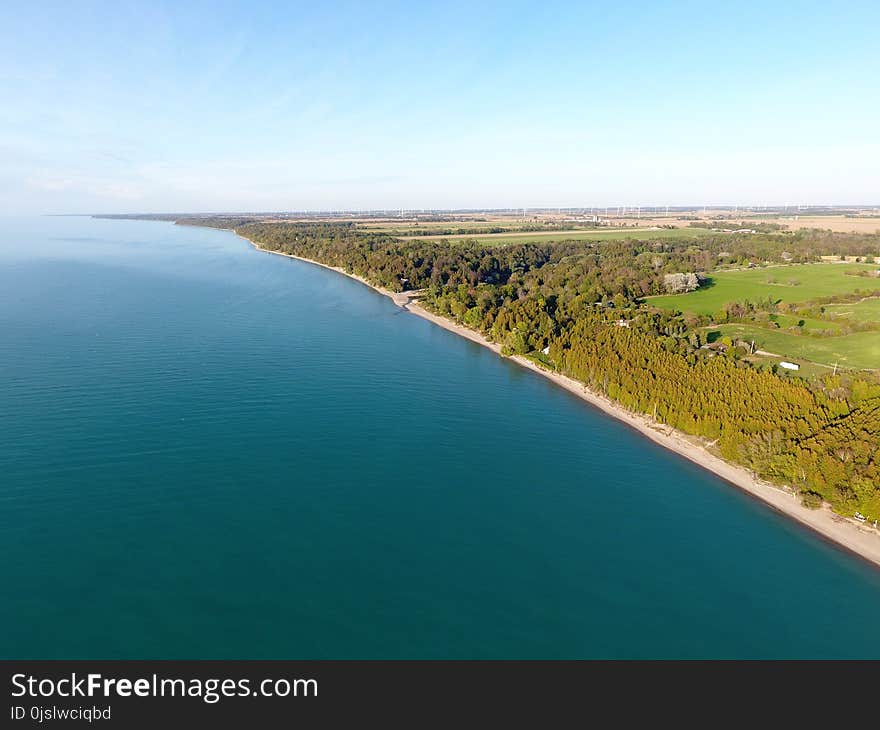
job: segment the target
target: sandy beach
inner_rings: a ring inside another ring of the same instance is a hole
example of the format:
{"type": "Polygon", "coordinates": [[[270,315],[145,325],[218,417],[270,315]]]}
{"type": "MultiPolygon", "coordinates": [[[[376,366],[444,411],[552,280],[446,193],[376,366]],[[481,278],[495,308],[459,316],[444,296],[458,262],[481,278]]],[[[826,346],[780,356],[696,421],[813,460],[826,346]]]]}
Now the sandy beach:
{"type": "MultiPolygon", "coordinates": [[[[629,411],[579,382],[564,375],[542,368],[527,358],[513,355],[509,359],[549,380],[633,428],[656,443],[684,457],[816,532],[825,538],[880,567],[880,533],[871,526],[837,515],[827,505],[813,511],[803,506],[796,494],[759,479],[746,469],[727,462],[714,454],[695,438],[653,421],[650,417],[629,411]]],[[[500,355],[500,345],[489,341],[479,333],[428,311],[413,301],[409,292],[396,293],[373,285],[361,277],[332,266],[294,255],[265,249],[240,234],[236,233],[259,251],[295,259],[331,270],[353,279],[390,298],[398,306],[443,328],[483,346],[500,355]]]]}

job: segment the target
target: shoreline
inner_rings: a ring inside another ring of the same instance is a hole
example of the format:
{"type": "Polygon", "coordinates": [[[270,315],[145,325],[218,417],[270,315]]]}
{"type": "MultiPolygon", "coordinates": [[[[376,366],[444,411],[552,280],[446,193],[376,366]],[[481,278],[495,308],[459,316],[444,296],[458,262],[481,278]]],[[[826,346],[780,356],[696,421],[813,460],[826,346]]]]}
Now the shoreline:
{"type": "MultiPolygon", "coordinates": [[[[655,443],[685,458],[775,510],[793,519],[835,545],[880,568],[880,536],[874,529],[834,513],[826,503],[820,509],[808,509],[801,504],[796,494],[757,478],[745,468],[726,461],[712,453],[695,439],[652,420],[649,416],[631,412],[606,397],[594,392],[581,382],[562,374],[542,368],[522,355],[512,355],[508,359],[542,376],[610,416],[632,428],[655,443]]],[[[295,255],[266,249],[231,229],[225,229],[246,241],[258,251],[294,259],[330,270],[352,279],[389,298],[399,307],[438,326],[484,347],[501,356],[501,346],[489,341],[481,334],[429,311],[412,301],[409,292],[396,293],[370,283],[362,277],[333,266],[295,255]]]]}

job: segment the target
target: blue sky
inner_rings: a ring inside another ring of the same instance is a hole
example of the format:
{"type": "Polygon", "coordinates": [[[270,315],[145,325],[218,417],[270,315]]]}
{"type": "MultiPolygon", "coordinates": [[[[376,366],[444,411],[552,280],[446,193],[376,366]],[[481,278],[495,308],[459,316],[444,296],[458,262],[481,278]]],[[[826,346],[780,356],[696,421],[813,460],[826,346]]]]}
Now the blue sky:
{"type": "Polygon", "coordinates": [[[880,203],[880,2],[741,2],[496,3],[169,3],[5,2],[0,39],[0,213],[267,210],[298,209],[786,203],[880,203]]]}

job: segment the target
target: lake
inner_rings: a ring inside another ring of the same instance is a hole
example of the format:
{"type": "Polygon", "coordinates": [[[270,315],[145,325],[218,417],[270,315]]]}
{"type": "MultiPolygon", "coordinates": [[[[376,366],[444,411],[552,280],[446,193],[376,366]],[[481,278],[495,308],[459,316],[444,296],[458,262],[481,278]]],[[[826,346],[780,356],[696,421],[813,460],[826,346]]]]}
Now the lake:
{"type": "Polygon", "coordinates": [[[231,233],[156,222],[47,217],[0,219],[0,266],[0,658],[403,658],[880,657],[880,572],[529,371],[396,307],[390,300],[351,280],[310,264],[259,252],[231,233]]]}

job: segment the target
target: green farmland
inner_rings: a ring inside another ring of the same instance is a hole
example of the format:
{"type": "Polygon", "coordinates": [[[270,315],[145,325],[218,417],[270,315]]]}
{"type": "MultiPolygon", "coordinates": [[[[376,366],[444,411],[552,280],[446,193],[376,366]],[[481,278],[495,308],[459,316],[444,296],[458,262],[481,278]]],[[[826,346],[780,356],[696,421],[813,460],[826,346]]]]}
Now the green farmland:
{"type": "MultiPolygon", "coordinates": [[[[880,298],[875,297],[856,303],[826,305],[826,314],[831,316],[849,319],[861,322],[880,322],[880,298]]],[[[878,281],[877,287],[880,288],[880,281],[878,281]]]]}
{"type": "Polygon", "coordinates": [[[724,336],[747,341],[754,341],[759,349],[776,354],[783,358],[798,360],[805,360],[828,366],[837,364],[841,367],[857,369],[880,369],[880,331],[858,332],[842,336],[821,337],[797,334],[750,324],[726,324],[718,327],[708,328],[710,332],[720,332],[724,336]]]}
{"type": "Polygon", "coordinates": [[[863,264],[823,264],[780,266],[742,270],[713,272],[708,283],[696,291],[685,294],[651,297],[647,301],[650,305],[665,309],[709,315],[719,313],[727,302],[749,300],[754,302],[771,297],[775,302],[796,303],[830,295],[850,293],[859,290],[871,290],[880,289],[880,279],[851,275],[856,270],[877,271],[877,265],[863,264]]]}

